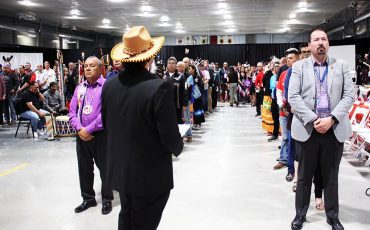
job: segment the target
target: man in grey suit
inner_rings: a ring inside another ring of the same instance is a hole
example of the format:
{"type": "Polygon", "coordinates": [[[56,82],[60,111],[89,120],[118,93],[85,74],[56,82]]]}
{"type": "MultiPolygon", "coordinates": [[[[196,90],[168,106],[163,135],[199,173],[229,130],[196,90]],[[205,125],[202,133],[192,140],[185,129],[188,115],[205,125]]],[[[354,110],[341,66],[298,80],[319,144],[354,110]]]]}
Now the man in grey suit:
{"type": "Polygon", "coordinates": [[[303,224],[306,220],[306,214],[309,206],[311,191],[312,179],[317,167],[321,166],[324,185],[325,208],[328,224],[332,225],[332,229],[344,229],[338,218],[339,211],[338,198],[338,175],[339,167],[343,152],[343,142],[352,135],[351,128],[348,116],[348,112],[354,101],[354,91],[351,77],[348,66],[344,61],[327,56],[329,45],[327,34],[322,29],[316,29],[311,32],[309,47],[311,51],[311,56],[295,63],[293,66],[291,78],[289,84],[289,90],[288,94],[289,102],[294,112],[294,116],[291,129],[292,136],[297,142],[297,152],[299,152],[299,160],[298,179],[295,206],[296,206],[296,216],[291,224],[292,229],[301,229],[303,224]]]}

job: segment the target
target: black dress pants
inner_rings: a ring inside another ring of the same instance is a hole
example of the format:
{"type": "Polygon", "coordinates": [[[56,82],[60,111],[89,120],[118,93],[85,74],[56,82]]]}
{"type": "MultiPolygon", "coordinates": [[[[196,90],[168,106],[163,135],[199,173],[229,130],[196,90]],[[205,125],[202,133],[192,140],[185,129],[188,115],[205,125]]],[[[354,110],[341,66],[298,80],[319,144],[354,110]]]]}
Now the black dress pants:
{"type": "Polygon", "coordinates": [[[143,196],[138,196],[130,195],[120,192],[121,210],[119,214],[118,230],[156,230],[160,222],[162,214],[168,200],[171,191],[169,191],[163,194],[143,196]]]}
{"type": "Polygon", "coordinates": [[[340,143],[336,138],[332,129],[329,129],[326,134],[321,134],[314,130],[309,139],[305,142],[296,141],[296,144],[300,152],[299,157],[298,179],[295,204],[296,208],[296,215],[300,217],[306,216],[310,201],[312,181],[314,175],[317,168],[320,166],[323,182],[326,216],[332,218],[338,218],[339,209],[338,198],[338,175],[340,162],[343,154],[343,143],[340,143]]]}
{"type": "Polygon", "coordinates": [[[321,174],[321,170],[320,166],[318,166],[314,175],[313,183],[315,187],[314,189],[315,197],[316,198],[322,198],[323,182],[322,176],[321,174]]]}
{"type": "Polygon", "coordinates": [[[261,107],[263,103],[263,93],[264,95],[263,91],[259,91],[261,92],[256,93],[256,109],[257,115],[261,115],[261,107]]]}
{"type": "Polygon", "coordinates": [[[217,106],[217,97],[218,93],[217,90],[217,86],[213,86],[215,87],[212,87],[212,92],[211,96],[212,100],[212,109],[215,109],[217,106]]]}
{"type": "Polygon", "coordinates": [[[274,123],[273,136],[278,137],[279,133],[280,124],[279,121],[279,107],[276,99],[272,99],[271,110],[272,116],[274,123]]]}
{"type": "Polygon", "coordinates": [[[77,141],[76,147],[77,151],[78,165],[81,194],[84,201],[90,201],[95,200],[95,192],[93,188],[94,182],[94,161],[100,172],[100,176],[102,181],[101,191],[102,197],[102,202],[113,200],[113,192],[111,188],[107,182],[107,172],[106,174],[107,166],[106,167],[107,161],[106,147],[107,145],[106,133],[102,131],[91,134],[95,137],[91,140],[86,142],[82,140],[77,136],[77,141]]]}

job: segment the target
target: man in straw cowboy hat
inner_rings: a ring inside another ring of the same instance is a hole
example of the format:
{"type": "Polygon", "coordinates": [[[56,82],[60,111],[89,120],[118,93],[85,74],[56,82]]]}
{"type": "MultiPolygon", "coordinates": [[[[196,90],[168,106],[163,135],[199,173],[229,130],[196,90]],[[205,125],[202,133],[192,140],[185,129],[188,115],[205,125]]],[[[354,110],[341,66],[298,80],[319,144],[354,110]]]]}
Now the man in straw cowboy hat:
{"type": "Polygon", "coordinates": [[[164,42],[164,37],[152,38],[146,28],[142,26],[135,26],[123,35],[123,41],[115,46],[111,52],[111,58],[125,63],[125,69],[117,77],[107,81],[103,88],[102,101],[102,114],[103,124],[107,131],[108,137],[108,177],[113,189],[119,191],[121,202],[121,210],[119,216],[119,229],[130,229],[151,230],[156,229],[160,221],[162,213],[173,187],[172,153],[177,156],[182,152],[183,144],[178,128],[173,97],[173,90],[170,83],[159,79],[148,70],[164,42]]]}

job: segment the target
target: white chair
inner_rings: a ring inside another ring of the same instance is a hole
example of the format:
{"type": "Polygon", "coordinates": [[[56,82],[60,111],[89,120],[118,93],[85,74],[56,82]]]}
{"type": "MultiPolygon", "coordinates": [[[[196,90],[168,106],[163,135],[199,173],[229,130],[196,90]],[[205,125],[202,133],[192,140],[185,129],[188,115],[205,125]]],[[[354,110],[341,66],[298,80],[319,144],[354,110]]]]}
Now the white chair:
{"type": "Polygon", "coordinates": [[[353,134],[350,140],[346,141],[347,147],[347,152],[350,152],[352,149],[356,151],[360,148],[357,144],[358,140],[357,139],[359,133],[362,133],[367,131],[366,127],[365,127],[370,115],[370,109],[357,106],[350,120],[351,125],[353,134]],[[361,117],[360,121],[356,120],[361,117]]]}
{"type": "Polygon", "coordinates": [[[362,139],[362,142],[359,148],[356,152],[355,157],[363,161],[365,161],[365,163],[364,165],[368,167],[370,166],[370,154],[366,149],[367,145],[370,145],[370,128],[369,130],[368,128],[366,133],[360,133],[358,136],[360,137],[357,139],[362,139]]]}

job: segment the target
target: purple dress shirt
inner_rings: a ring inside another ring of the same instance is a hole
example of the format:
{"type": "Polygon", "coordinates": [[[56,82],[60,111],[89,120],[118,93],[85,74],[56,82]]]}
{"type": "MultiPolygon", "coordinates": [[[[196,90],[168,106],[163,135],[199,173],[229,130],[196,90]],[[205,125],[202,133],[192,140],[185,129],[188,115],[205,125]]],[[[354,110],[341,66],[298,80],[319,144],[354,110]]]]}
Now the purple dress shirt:
{"type": "Polygon", "coordinates": [[[91,134],[94,132],[103,130],[101,115],[101,95],[103,86],[106,80],[101,76],[95,83],[89,84],[87,80],[82,83],[76,87],[75,91],[70,104],[69,121],[72,127],[77,131],[83,128],[85,128],[88,133],[91,134]],[[90,103],[91,98],[93,98],[91,102],[92,112],[88,115],[83,113],[82,110],[83,106],[90,103]]]}

